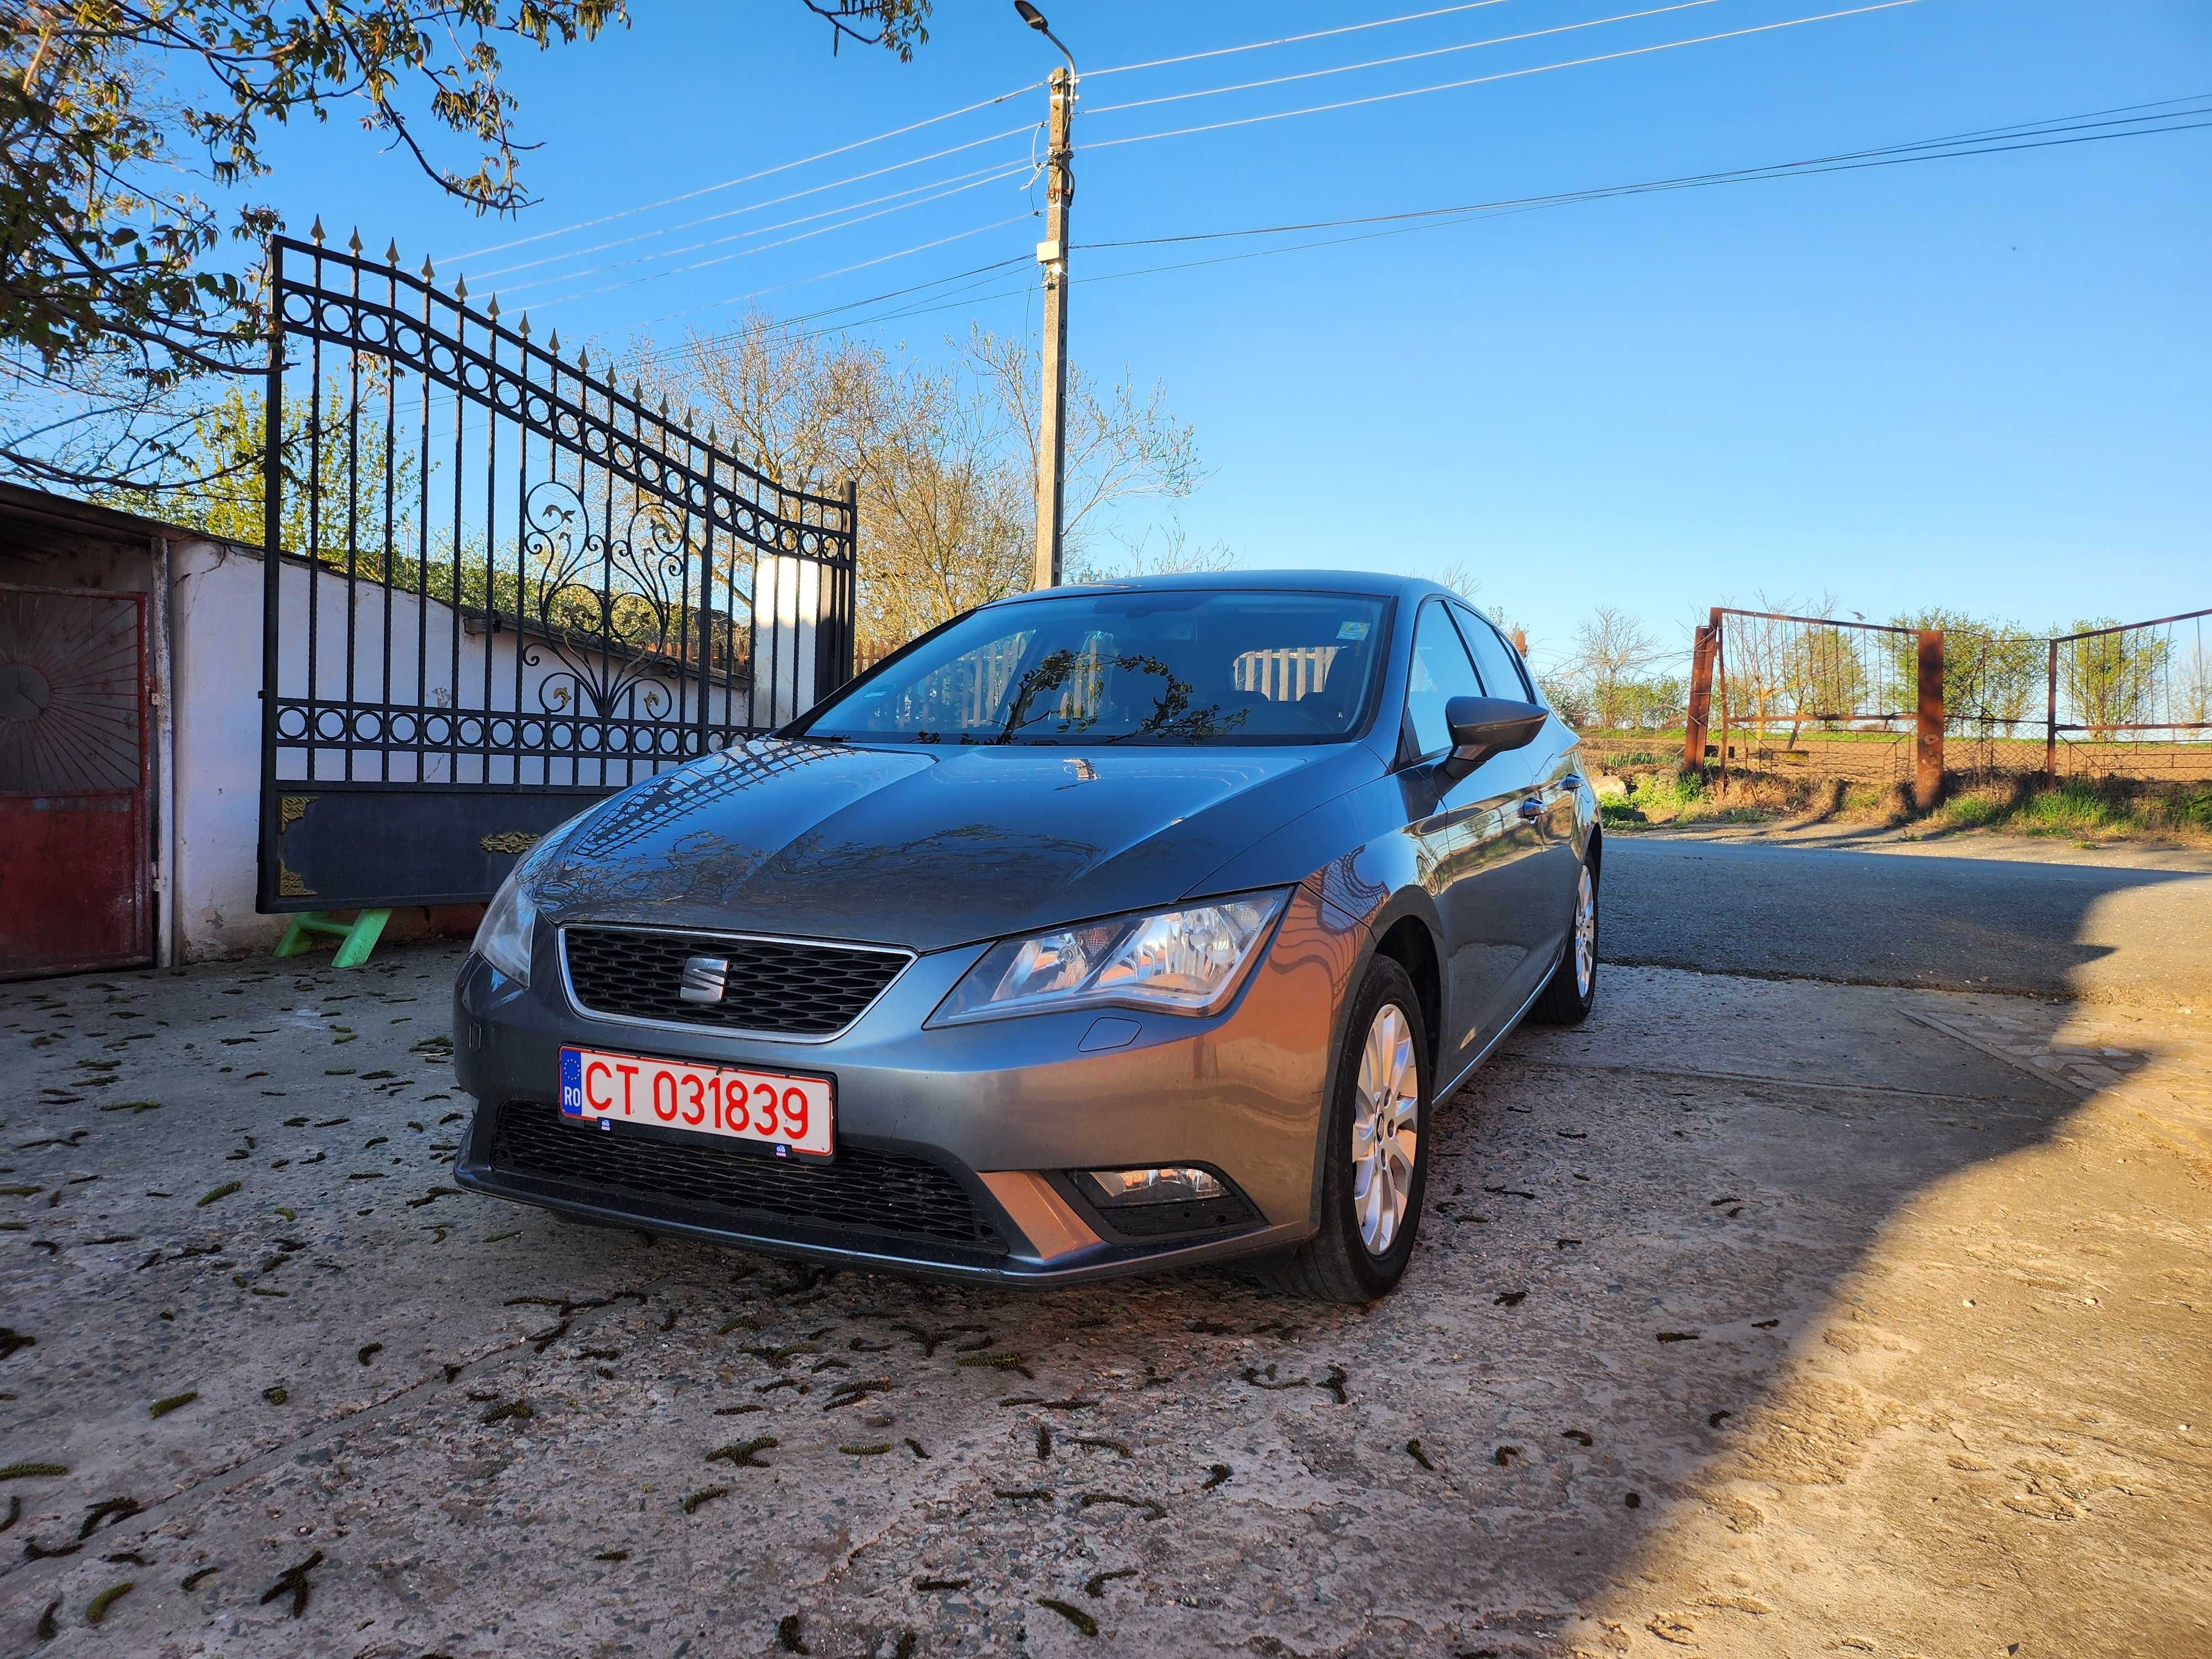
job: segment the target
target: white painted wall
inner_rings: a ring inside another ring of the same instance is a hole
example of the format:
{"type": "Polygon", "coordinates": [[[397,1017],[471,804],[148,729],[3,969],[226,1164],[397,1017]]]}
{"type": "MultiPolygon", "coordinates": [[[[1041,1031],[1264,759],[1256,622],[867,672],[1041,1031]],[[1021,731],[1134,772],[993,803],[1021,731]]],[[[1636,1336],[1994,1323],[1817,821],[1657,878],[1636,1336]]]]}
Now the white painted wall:
{"type": "Polygon", "coordinates": [[[180,538],[172,543],[170,604],[175,819],[173,915],[186,960],[240,954],[270,948],[284,929],[285,921],[255,912],[259,757],[261,650],[261,558],[221,543],[180,538]]]}
{"type": "Polygon", "coordinates": [[[756,563],[753,612],[756,647],[754,702],[758,724],[777,726],[794,718],[815,702],[817,622],[823,608],[823,567],[811,561],[763,554],[756,563]]]}

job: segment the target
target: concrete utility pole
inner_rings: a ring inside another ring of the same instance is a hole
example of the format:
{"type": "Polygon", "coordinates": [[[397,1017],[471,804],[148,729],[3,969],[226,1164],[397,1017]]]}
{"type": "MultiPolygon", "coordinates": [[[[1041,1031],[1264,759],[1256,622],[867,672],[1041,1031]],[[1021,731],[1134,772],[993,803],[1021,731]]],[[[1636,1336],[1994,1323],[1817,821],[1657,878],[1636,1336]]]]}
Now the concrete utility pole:
{"type": "Polygon", "coordinates": [[[1026,0],[1016,0],[1016,9],[1025,22],[1052,41],[1069,61],[1048,77],[1051,100],[1046,168],[1048,177],[1046,237],[1036,249],[1042,274],[1045,306],[1041,384],[1042,403],[1037,453],[1036,535],[1033,587],[1058,586],[1062,580],[1066,381],[1066,301],[1069,210],[1073,192],[1071,130],[1077,79],[1073,56],[1051,32],[1044,17],[1026,0]]]}

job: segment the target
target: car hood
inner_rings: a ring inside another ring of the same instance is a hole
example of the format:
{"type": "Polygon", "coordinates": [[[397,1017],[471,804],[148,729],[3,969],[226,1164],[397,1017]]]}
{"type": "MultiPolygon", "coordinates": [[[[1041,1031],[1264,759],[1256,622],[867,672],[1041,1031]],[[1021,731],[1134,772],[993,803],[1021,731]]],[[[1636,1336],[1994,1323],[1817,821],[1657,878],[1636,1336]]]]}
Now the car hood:
{"type": "MultiPolygon", "coordinates": [[[[1092,750],[1019,746],[878,749],[760,738],[647,781],[594,809],[551,858],[535,882],[540,911],[550,921],[632,921],[876,942],[929,951],[1175,901],[1268,832],[1382,771],[1380,759],[1361,744],[1241,750],[1092,750]]],[[[1318,849],[1310,868],[1342,849],[1318,849]]]]}

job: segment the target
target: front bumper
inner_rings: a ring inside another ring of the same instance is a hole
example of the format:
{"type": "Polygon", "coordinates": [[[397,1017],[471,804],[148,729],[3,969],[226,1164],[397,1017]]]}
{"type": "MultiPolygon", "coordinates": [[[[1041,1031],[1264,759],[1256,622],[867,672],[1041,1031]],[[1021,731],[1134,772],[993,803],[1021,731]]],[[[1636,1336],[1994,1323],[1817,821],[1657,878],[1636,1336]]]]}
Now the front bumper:
{"type": "Polygon", "coordinates": [[[920,957],[850,1030],[828,1042],[787,1042],[583,1015],[566,998],[551,929],[541,925],[529,988],[471,957],[455,988],[456,1066],[459,1082],[480,1103],[455,1173],[463,1188],[550,1208],[587,1221],[712,1239],[769,1253],[951,1279],[1060,1284],[1283,1248],[1315,1231],[1319,1129],[1336,1028],[1361,943],[1361,927],[1303,886],[1294,891],[1273,939],[1231,1007],[1206,1019],[1115,1009],[1084,1009],[924,1030],[922,1023],[985,947],[966,947],[920,957]],[[738,1180],[720,1185],[701,1171],[719,1158],[766,1157],[656,1124],[599,1131],[547,1118],[556,1112],[559,1051],[565,1045],[829,1077],[835,1086],[837,1159],[846,1174],[815,1187],[950,1180],[974,1214],[976,1226],[881,1224],[848,1204],[792,1196],[808,1182],[808,1166],[729,1166],[738,1180]],[[1212,1168],[1245,1200],[1223,1225],[1218,1211],[1188,1231],[1139,1237],[1087,1203],[1066,1174],[1074,1169],[1172,1164],[1212,1168]],[[1136,1026],[1127,1043],[1100,1051],[1092,1031],[1103,1018],[1136,1026]],[[682,1169],[681,1193],[641,1171],[682,1169]]]}

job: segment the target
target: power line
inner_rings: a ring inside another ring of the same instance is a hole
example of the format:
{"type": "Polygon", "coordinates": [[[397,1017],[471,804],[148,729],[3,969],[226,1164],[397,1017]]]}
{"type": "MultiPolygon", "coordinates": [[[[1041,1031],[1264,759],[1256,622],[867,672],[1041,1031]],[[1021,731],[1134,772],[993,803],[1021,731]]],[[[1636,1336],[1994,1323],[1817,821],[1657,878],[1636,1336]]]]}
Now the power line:
{"type": "MultiPolygon", "coordinates": [[[[714,266],[809,240],[1018,176],[1026,168],[1019,166],[895,205],[882,208],[752,247],[606,284],[566,297],[596,295],[714,266]]],[[[638,264],[668,258],[761,234],[781,227],[767,227],[672,249],[532,280],[507,290],[507,296],[537,287],[571,281],[638,264]]]]}
{"type": "MultiPolygon", "coordinates": [[[[1024,212],[886,254],[735,296],[707,302],[653,319],[658,322],[732,305],[895,260],[1035,217],[1033,214],[1024,212]]],[[[589,297],[588,293],[564,296],[537,307],[542,311],[572,299],[589,297]]]]}
{"type": "Polygon", "coordinates": [[[1265,88],[1359,70],[1396,64],[1654,16],[1716,3],[1718,0],[1678,0],[1674,3],[1644,10],[1429,49],[1358,63],[1332,66],[1249,82],[1169,94],[1097,107],[1087,112],[1091,116],[1265,88]]]}
{"type": "Polygon", "coordinates": [[[1034,294],[1036,284],[1025,283],[1018,287],[1002,289],[998,293],[927,306],[903,308],[871,317],[859,319],[834,327],[807,331],[799,337],[810,340],[830,333],[871,327],[879,324],[957,309],[969,309],[997,301],[1034,294]]]}
{"type": "MultiPolygon", "coordinates": [[[[1028,263],[1028,255],[1018,256],[891,291],[783,319],[787,325],[796,325],[844,312],[907,296],[964,279],[994,275],[1010,267],[1028,263]]],[[[641,355],[639,361],[648,364],[681,355],[696,344],[732,337],[738,331],[726,331],[718,334],[700,337],[680,345],[661,348],[641,355]]]]}
{"type": "MultiPolygon", "coordinates": [[[[1830,20],[1833,18],[1889,9],[1918,3],[1918,0],[1880,0],[1875,3],[1811,17],[1796,19],[1680,41],[1666,43],[1582,59],[1513,71],[1507,71],[1493,76],[1478,77],[1425,88],[1409,89],[1356,100],[1343,100],[1334,104],[1310,107],[1307,109],[1280,112],[1164,132],[1135,135],[1127,138],[1105,140],[1091,147],[1096,149],[1132,143],[1146,142],[1155,138],[1176,137],[1283,118],[1298,115],[1319,112],[1375,102],[1388,101],[1433,91],[1438,91],[1547,71],[1548,70],[1578,66],[1613,58],[1631,57],[1684,46],[1704,44],[1713,40],[1766,32],[1802,23],[1830,20]]],[[[648,204],[583,222],[586,224],[602,223],[678,201],[688,199],[750,179],[787,170],[791,167],[804,165],[809,161],[836,155],[925,126],[996,103],[1030,88],[1025,88],[997,98],[967,106],[955,111],[879,135],[821,153],[817,155],[762,171],[742,179],[725,181],[721,184],[708,186],[676,197],[665,199],[662,203],[648,204]]],[[[860,182],[909,167],[969,150],[1004,138],[1018,136],[1030,131],[1030,123],[1022,126],[961,144],[945,148],[926,155],[914,158],[844,179],[750,204],[744,208],[731,210],[728,214],[714,216],[693,222],[704,223],[714,218],[732,216],[831,190],[840,189],[849,185],[860,182]]],[[[563,295],[544,302],[544,306],[562,304],[574,299],[589,297],[636,283],[657,280],[661,276],[681,274],[738,258],[745,257],[750,252],[764,251],[769,247],[786,245],[782,243],[766,244],[763,248],[744,251],[739,253],[720,256],[714,259],[696,262],[687,266],[682,266],[616,283],[602,285],[599,288],[563,295]]],[[[619,268],[625,264],[646,262],[649,259],[680,257],[682,253],[715,245],[715,240],[695,244],[691,248],[673,250],[628,260],[617,261],[599,266],[569,271],[562,276],[537,279],[520,286],[526,288],[542,285],[548,283],[580,278],[600,271],[619,268]]],[[[1661,12],[1686,9],[1691,6],[1711,3],[1712,0],[1677,0],[1676,3],[1643,13],[1629,14],[1619,17],[1565,26],[1561,28],[1577,28],[1597,26],[1601,23],[1628,20],[1634,17],[1656,15],[1661,12]]],[[[551,236],[563,234],[565,230],[581,227],[567,227],[499,246],[520,246],[523,242],[541,240],[551,236]]],[[[574,254],[553,257],[551,261],[537,261],[531,264],[556,263],[564,258],[580,257],[585,250],[574,254]]],[[[649,240],[651,235],[669,233],[657,232],[630,240],[649,240]]],[[[1344,72],[1340,70],[1327,70],[1312,72],[1319,74],[1344,72]]],[[[1559,29],[1533,32],[1538,34],[1563,32],[1559,29]]],[[[716,240],[722,241],[741,240],[739,235],[716,240]]],[[[528,268],[525,265],[506,267],[507,271],[528,268]]],[[[1110,109],[1138,106],[1133,105],[1106,106],[1110,109]]],[[[1441,49],[1445,51],[1470,49],[1466,46],[1441,49]]],[[[1325,31],[1322,33],[1351,32],[1347,30],[1325,31]]],[[[1300,76],[1282,78],[1286,79],[1302,79],[1309,76],[1300,76]]],[[[817,230],[805,234],[809,236],[823,233],[817,230]]],[[[848,223],[860,223],[859,218],[844,222],[848,223]]],[[[1202,93],[1181,95],[1185,96],[1207,95],[1202,93]]],[[[891,195],[909,194],[914,192],[902,191],[891,195]]],[[[927,190],[928,186],[917,186],[917,190],[927,190]]],[[[786,239],[791,242],[805,237],[786,239]]],[[[1435,53],[1423,53],[1412,56],[1428,56],[1435,53]]],[[[1256,82],[1253,85],[1272,84],[1270,82],[1256,82]]],[[[1443,15],[1439,13],[1423,14],[1423,15],[1443,15]]],[[[1347,66],[1347,68],[1364,67],[1361,65],[1347,66]]],[[[1469,7],[1444,9],[1474,9],[1469,7]]],[[[1231,90],[1238,88],[1222,88],[1218,90],[1231,90]]],[[[880,216],[874,215],[868,215],[862,217],[880,216]]],[[[981,169],[978,171],[988,173],[989,169],[981,169]]],[[[765,234],[762,233],[746,233],[742,234],[765,234]]],[[[884,200],[889,198],[879,198],[874,199],[884,200]]],[[[1525,36],[1507,38],[1532,38],[1525,36]]],[[[788,222],[805,222],[801,220],[788,222]]],[[[1146,102],[1164,100],[1142,100],[1146,102]]],[[[1379,60],[1385,62],[1400,60],[1379,60]]],[[[1474,45],[1492,44],[1486,42],[1474,45]]]]}
{"type": "Polygon", "coordinates": [[[1089,143],[1090,150],[1206,132],[1369,105],[1653,53],[1919,3],[1921,0],[1879,0],[1875,3],[1716,33],[1489,75],[1316,106],[1089,143]]]}
{"type": "MultiPolygon", "coordinates": [[[[747,206],[556,254],[552,254],[479,273],[479,283],[515,272],[584,257],[738,216],[757,210],[747,206]]],[[[985,167],[854,203],[843,204],[744,234],[760,234],[885,202],[966,180],[980,179],[1005,165],[995,161],[985,167]]],[[[672,257],[689,249],[677,249],[647,257],[672,257]]],[[[611,264],[595,269],[613,269],[611,264]]]]}
{"type": "MultiPolygon", "coordinates": [[[[1200,132],[1250,124],[1254,122],[1285,118],[1290,116],[1309,113],[1369,103],[1389,100],[1420,94],[1424,92],[1443,90],[1455,87],[1476,84],[1487,81],[1542,72],[1550,69],[1573,67],[1616,58],[1631,57],[1682,46],[1703,44],[1708,41],[1747,34],[1767,32],[1803,22],[1826,21],[1830,18],[1891,9],[1909,4],[1917,3],[1919,0],[1879,0],[1876,3],[1817,16],[1796,19],[1686,40],[1635,49],[1597,57],[1514,71],[1505,72],[1497,76],[1478,77],[1435,87],[1419,88],[1383,94],[1304,110],[1283,112],[1168,132],[1138,135],[1126,138],[1103,141],[1090,147],[1097,149],[1133,143],[1145,142],[1153,138],[1182,136],[1186,133],[1200,132]]],[[[599,289],[568,295],[546,302],[547,306],[565,303],[573,299],[589,297],[638,282],[657,280],[661,276],[699,269],[729,259],[746,256],[743,254],[725,255],[713,260],[696,262],[690,265],[631,280],[628,283],[605,285],[599,289]]],[[[951,147],[918,160],[932,160],[994,141],[987,137],[964,145],[951,147]]],[[[898,163],[839,183],[849,183],[919,163],[915,161],[898,163]]],[[[775,199],[778,201],[792,199],[796,196],[817,193],[824,189],[837,188],[837,184],[820,186],[775,199]]],[[[1657,9],[1662,10],[1680,9],[1688,5],[1710,3],[1710,0],[1678,0],[1678,3],[1657,9]]],[[[1030,127],[1026,125],[994,137],[1003,137],[1030,131],[1030,127]]],[[[672,315],[690,314],[679,312],[672,315]]],[[[1589,25],[1577,25],[1571,27],[1585,27],[1589,25]]],[[[580,276],[586,273],[570,273],[580,276]]]]}
{"type": "MultiPolygon", "coordinates": [[[[1370,216],[1079,245],[1079,252],[1151,246],[1382,224],[1389,229],[1075,278],[1081,283],[1103,283],[1318,249],[1534,211],[1638,194],[1740,184],[2212,128],[2212,92],[2107,108],[1792,161],[1499,200],[1370,216]]],[[[965,281],[975,288],[1027,259],[1015,257],[785,319],[786,325],[799,325],[965,281]]],[[[802,333],[802,339],[983,304],[1030,293],[1035,284],[1025,283],[990,294],[904,307],[802,333]]],[[[939,242],[653,319],[655,323],[763,295],[943,245],[939,242]]],[[[696,342],[653,350],[639,361],[647,366],[681,356],[696,342]]],[[[999,226],[984,226],[960,236],[978,234],[999,226]]],[[[729,337],[732,330],[704,340],[729,337]]]]}
{"type": "Polygon", "coordinates": [[[1393,17],[1162,58],[1084,71],[1086,76],[1095,78],[1126,72],[1162,67],[1360,32],[1503,4],[1504,0],[1471,0],[1470,3],[1456,4],[1393,17]]]}
{"type": "Polygon", "coordinates": [[[723,216],[732,216],[842,187],[978,147],[1030,131],[1029,125],[979,139],[836,181],[756,203],[723,216]]]}
{"type": "Polygon", "coordinates": [[[538,232],[531,235],[447,257],[447,263],[506,250],[653,210],[822,161],[986,108],[1036,88],[1042,82],[1032,82],[1006,93],[811,155],[642,204],[538,232]]]}
{"type": "MultiPolygon", "coordinates": [[[[1797,161],[1543,195],[1350,217],[1074,245],[1075,251],[1088,252],[1232,239],[1487,212],[1531,205],[1547,205],[1592,198],[1838,169],[1842,163],[1917,150],[1938,150],[1941,154],[1907,159],[1940,159],[1942,155],[1991,153],[2014,146],[1990,144],[1987,149],[1950,149],[2006,137],[2029,137],[2081,131],[2091,126],[2121,126],[2212,112],[2212,102],[2199,109],[2170,110],[2160,115],[2129,115],[2128,112],[2212,100],[2212,92],[2145,104],[2131,105],[1797,161]],[[2126,115],[2125,120],[2102,121],[2096,117],[2126,115]]],[[[2107,134],[2112,137],[2148,136],[2142,132],[2107,134]]],[[[2160,127],[2148,131],[2189,130],[2160,127]]]]}
{"type": "Polygon", "coordinates": [[[2017,136],[2021,142],[1936,140],[1805,161],[1443,208],[1412,210],[1405,213],[1103,244],[1078,245],[1078,251],[1218,240],[1421,219],[1423,222],[1350,236],[1089,276],[1079,281],[1102,282],[1394,236],[1467,222],[1476,215],[1490,217],[1640,194],[1778,179],[2212,128],[2212,119],[2185,122],[2184,116],[2212,116],[2212,102],[2202,106],[2139,119],[2166,121],[2168,125],[2135,125],[2132,131],[2088,132],[2057,124],[2070,118],[2059,118],[2031,134],[1996,129],[1993,137],[2017,136]]]}
{"type": "MultiPolygon", "coordinates": [[[[1361,234],[1074,278],[1079,283],[1095,283],[1317,249],[1465,223],[1479,214],[1486,219],[1638,194],[1815,175],[1824,173],[2212,128],[2212,119],[2189,122],[2183,118],[2212,114],[2212,102],[2124,122],[2098,122],[2089,118],[2212,99],[2211,93],[2064,117],[1790,162],[1436,209],[1189,235],[1076,245],[1076,252],[1153,246],[1392,222],[1416,217],[1429,221],[1361,234]],[[2134,130],[2064,136],[2096,126],[2129,126],[2134,130]],[[2158,126],[2137,125],[2154,121],[2170,124],[2158,126]],[[1993,142],[2012,137],[2024,142],[1993,142]]],[[[951,304],[903,309],[842,325],[853,329],[957,307],[951,304]]],[[[1026,284],[956,304],[977,305],[1027,292],[1026,284]]]]}

